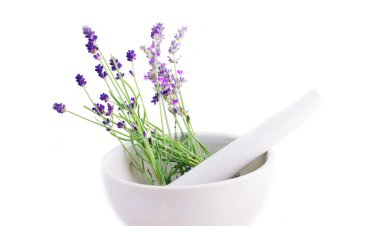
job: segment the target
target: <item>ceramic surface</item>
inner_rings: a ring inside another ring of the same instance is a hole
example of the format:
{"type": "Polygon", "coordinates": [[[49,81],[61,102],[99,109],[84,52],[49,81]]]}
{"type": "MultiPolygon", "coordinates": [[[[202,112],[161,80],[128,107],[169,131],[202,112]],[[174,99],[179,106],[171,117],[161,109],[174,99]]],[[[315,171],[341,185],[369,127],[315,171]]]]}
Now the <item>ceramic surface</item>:
{"type": "MultiPolygon", "coordinates": [[[[144,184],[144,179],[136,173],[130,165],[129,157],[123,152],[122,148],[118,147],[109,152],[103,160],[103,170],[107,194],[116,213],[128,226],[249,226],[261,208],[268,193],[273,171],[273,156],[271,151],[264,154],[240,171],[241,177],[212,183],[179,187],[152,186],[144,184]]],[[[216,133],[199,133],[198,138],[209,148],[211,152],[215,152],[235,139],[236,136],[216,133]]]]}

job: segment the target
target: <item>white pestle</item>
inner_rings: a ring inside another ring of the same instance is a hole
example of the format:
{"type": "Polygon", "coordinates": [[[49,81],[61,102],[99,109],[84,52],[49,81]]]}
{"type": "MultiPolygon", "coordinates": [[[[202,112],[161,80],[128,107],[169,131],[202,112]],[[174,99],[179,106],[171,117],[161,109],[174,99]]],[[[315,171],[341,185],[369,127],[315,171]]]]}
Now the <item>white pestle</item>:
{"type": "Polygon", "coordinates": [[[321,106],[323,101],[317,91],[312,90],[285,109],[268,119],[252,130],[232,142],[205,160],[167,186],[182,186],[202,184],[224,180],[228,179],[234,176],[238,171],[242,169],[252,161],[270,149],[276,144],[283,139],[309,119],[321,106]]]}

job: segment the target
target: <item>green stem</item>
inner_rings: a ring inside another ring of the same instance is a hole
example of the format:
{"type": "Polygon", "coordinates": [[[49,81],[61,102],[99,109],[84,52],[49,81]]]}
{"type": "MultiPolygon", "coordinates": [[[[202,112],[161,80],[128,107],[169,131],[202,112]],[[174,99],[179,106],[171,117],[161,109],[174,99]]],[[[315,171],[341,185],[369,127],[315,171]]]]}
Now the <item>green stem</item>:
{"type": "MultiPolygon", "coordinates": [[[[65,111],[75,116],[85,120],[92,123],[102,127],[105,128],[107,127],[102,124],[89,119],[84,117],[85,116],[82,116],[71,111],[67,110],[65,111]]],[[[130,137],[126,134],[122,133],[118,131],[115,131],[115,132],[128,138],[130,137]]]]}
{"type": "MultiPolygon", "coordinates": [[[[195,138],[195,133],[188,116],[186,112],[183,98],[181,90],[181,88],[178,88],[178,90],[180,98],[179,104],[181,109],[183,109],[183,113],[185,117],[185,119],[183,119],[185,125],[189,136],[191,136],[192,140],[192,143],[195,149],[198,153],[198,154],[202,154],[204,157],[204,154],[200,149],[198,142],[193,141],[197,138],[195,138]]],[[[177,70],[176,63],[176,58],[175,54],[172,54],[173,58],[174,64],[173,62],[175,78],[178,80],[177,70]]]]}
{"type": "MultiPolygon", "coordinates": [[[[124,81],[124,79],[116,62],[115,58],[112,55],[111,57],[113,62],[115,66],[117,74],[119,79],[122,84],[124,90],[124,94],[127,99],[127,102],[130,103],[131,101],[130,96],[127,90],[123,81],[124,81]]],[[[116,81],[116,83],[119,87],[121,89],[118,83],[116,81]]]]}
{"type": "Polygon", "coordinates": [[[115,136],[123,147],[124,149],[128,154],[133,162],[138,166],[139,166],[139,168],[140,172],[144,172],[143,171],[141,168],[141,167],[137,161],[126,146],[124,144],[117,136],[115,136]]]}
{"type": "Polygon", "coordinates": [[[135,74],[135,70],[133,61],[131,62],[132,66],[132,71],[134,82],[140,96],[140,99],[142,103],[144,110],[144,115],[148,120],[147,112],[144,102],[142,95],[139,88],[138,84],[136,80],[135,74]]]}
{"type": "Polygon", "coordinates": [[[112,91],[110,87],[108,82],[107,81],[105,77],[104,80],[109,90],[110,93],[112,91]]]}
{"type": "Polygon", "coordinates": [[[181,132],[181,136],[184,137],[184,133],[182,128],[178,120],[178,119],[177,115],[173,116],[175,117],[175,124],[178,125],[179,128],[181,132]]]}
{"type": "Polygon", "coordinates": [[[171,132],[169,123],[167,115],[167,111],[166,110],[164,101],[162,100],[161,102],[163,110],[166,123],[167,128],[168,130],[168,134],[171,135],[171,132]]]}
{"type": "Polygon", "coordinates": [[[116,81],[115,76],[110,67],[109,66],[108,62],[106,61],[104,56],[98,45],[97,45],[99,52],[101,56],[101,58],[100,62],[104,69],[105,69],[109,76],[107,76],[110,80],[113,85],[119,96],[119,98],[122,98],[122,94],[121,96],[120,91],[122,92],[125,97],[125,95],[118,82],[116,81]]]}
{"type": "Polygon", "coordinates": [[[85,87],[84,85],[83,88],[87,96],[91,102],[94,107],[97,108],[98,112],[100,113],[99,108],[98,110],[97,106],[92,99],[89,94],[86,88],[85,87]]]}

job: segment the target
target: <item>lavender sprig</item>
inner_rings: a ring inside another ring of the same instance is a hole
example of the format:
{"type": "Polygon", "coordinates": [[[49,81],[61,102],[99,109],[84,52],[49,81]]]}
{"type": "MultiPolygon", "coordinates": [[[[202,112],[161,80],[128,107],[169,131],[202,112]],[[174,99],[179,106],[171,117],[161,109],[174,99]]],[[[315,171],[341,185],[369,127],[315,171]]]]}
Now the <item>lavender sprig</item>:
{"type": "Polygon", "coordinates": [[[53,105],[53,109],[57,111],[59,113],[64,114],[62,113],[66,112],[66,106],[64,104],[60,103],[56,103],[53,105]]]}
{"type": "Polygon", "coordinates": [[[75,78],[76,78],[76,83],[77,81],[78,85],[84,87],[87,83],[84,77],[82,76],[84,75],[78,74],[77,75],[75,78]]]}
{"type": "Polygon", "coordinates": [[[103,93],[100,95],[100,100],[105,101],[103,102],[108,102],[109,100],[109,96],[107,94],[103,93]]]}
{"type": "Polygon", "coordinates": [[[114,58],[115,59],[110,59],[111,70],[112,69],[113,71],[117,71],[116,70],[121,68],[122,66],[122,65],[119,61],[118,59],[114,58]]]}
{"type": "Polygon", "coordinates": [[[162,23],[158,23],[152,27],[150,34],[151,40],[151,45],[140,47],[146,55],[150,66],[149,70],[144,76],[145,80],[151,81],[155,94],[151,102],[159,105],[161,122],[161,128],[149,121],[142,94],[138,86],[134,64],[136,60],[136,54],[134,50],[127,50],[125,57],[132,67],[129,71],[134,81],[134,88],[125,77],[121,70],[123,66],[121,61],[112,56],[111,60],[107,61],[99,48],[97,41],[98,37],[90,27],[84,26],[82,30],[87,41],[86,48],[100,64],[95,66],[95,73],[105,81],[108,91],[98,96],[102,103],[95,103],[86,88],[87,82],[83,75],[77,74],[75,78],[78,85],[83,88],[91,103],[91,107],[84,106],[97,120],[92,120],[88,118],[67,110],[65,105],[61,103],[54,103],[53,109],[61,114],[66,112],[104,128],[107,132],[117,139],[131,158],[133,167],[146,176],[149,182],[164,185],[170,183],[172,179],[200,163],[207,155],[207,149],[203,148],[203,152],[199,153],[199,142],[196,138],[190,122],[188,114],[184,107],[181,91],[184,82],[183,71],[175,69],[179,59],[176,55],[180,49],[182,40],[187,29],[183,27],[178,30],[169,48],[169,62],[174,63],[174,70],[168,68],[166,63],[161,60],[161,44],[164,39],[164,27],[162,23]],[[171,112],[174,120],[175,135],[171,135],[167,111],[171,112]],[[123,142],[130,142],[132,150],[137,154],[132,156],[132,152],[123,142]],[[177,127],[181,132],[183,140],[177,136],[177,127]],[[187,135],[182,131],[182,126],[186,127],[187,135]],[[143,164],[149,164],[151,171],[149,171],[143,164]],[[163,116],[167,124],[164,128],[163,116]],[[183,119],[183,125],[178,119],[183,119]],[[112,86],[108,85],[110,80],[112,86]]]}
{"type": "Polygon", "coordinates": [[[100,64],[99,63],[96,67],[95,65],[95,71],[98,73],[99,77],[103,79],[106,78],[107,74],[108,75],[106,71],[104,71],[104,67],[100,64]]]}
{"type": "Polygon", "coordinates": [[[170,63],[178,63],[179,59],[180,58],[175,59],[175,55],[179,50],[181,46],[181,42],[184,37],[184,36],[187,31],[187,27],[180,27],[182,28],[178,29],[178,34],[177,32],[174,36],[174,40],[171,41],[171,44],[168,51],[172,56],[168,56],[168,59],[170,63]]]}
{"type": "Polygon", "coordinates": [[[84,34],[88,41],[89,42],[85,45],[89,53],[93,54],[93,56],[96,60],[100,60],[100,56],[98,52],[98,47],[96,46],[97,36],[96,36],[94,31],[88,26],[83,26],[82,31],[83,29],[83,34],[84,34]]]}
{"type": "Polygon", "coordinates": [[[134,50],[128,50],[127,54],[126,52],[126,57],[128,61],[132,62],[136,60],[136,52],[135,54],[134,50]]]}
{"type": "Polygon", "coordinates": [[[99,115],[103,115],[105,112],[105,106],[102,104],[97,103],[95,107],[92,108],[92,109],[95,113],[99,115]]]}

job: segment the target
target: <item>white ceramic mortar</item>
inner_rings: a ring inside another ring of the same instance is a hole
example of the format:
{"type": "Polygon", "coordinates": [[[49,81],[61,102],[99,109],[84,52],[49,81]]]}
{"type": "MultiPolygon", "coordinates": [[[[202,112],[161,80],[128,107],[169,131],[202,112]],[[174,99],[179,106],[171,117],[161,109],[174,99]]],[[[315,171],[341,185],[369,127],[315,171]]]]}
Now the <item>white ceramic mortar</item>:
{"type": "MultiPolygon", "coordinates": [[[[124,223],[129,226],[249,226],[261,208],[267,195],[272,177],[273,165],[273,153],[269,151],[253,161],[246,167],[240,171],[241,176],[237,178],[205,184],[176,187],[146,185],[144,179],[129,165],[130,159],[120,146],[109,152],[103,160],[103,168],[106,190],[112,206],[124,223]]],[[[199,133],[197,137],[208,147],[211,152],[215,152],[235,139],[236,136],[217,133],[199,133]]]]}

